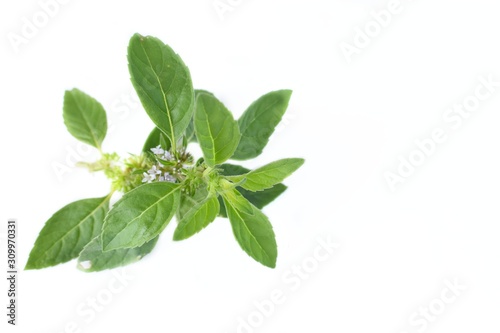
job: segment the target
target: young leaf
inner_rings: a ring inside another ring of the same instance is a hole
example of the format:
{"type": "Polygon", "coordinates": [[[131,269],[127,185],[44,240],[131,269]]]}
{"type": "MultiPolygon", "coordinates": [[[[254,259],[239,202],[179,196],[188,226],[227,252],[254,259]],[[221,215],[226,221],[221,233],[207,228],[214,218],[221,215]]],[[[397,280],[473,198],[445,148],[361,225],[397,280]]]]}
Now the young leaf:
{"type": "Polygon", "coordinates": [[[166,182],[154,182],[142,185],[127,193],[112,207],[105,219],[102,232],[102,243],[104,251],[108,251],[123,248],[132,248],[141,246],[161,233],[170,221],[175,213],[179,204],[179,199],[180,193],[178,184],[166,182]]]}
{"type": "Polygon", "coordinates": [[[101,145],[106,135],[107,129],[107,120],[105,111],[102,105],[92,97],[77,89],[73,89],[65,92],[64,99],[63,114],[64,122],[68,130],[75,138],[96,148],[101,149],[101,145]]]}
{"type": "Polygon", "coordinates": [[[260,191],[269,188],[282,181],[298,169],[304,163],[304,159],[298,158],[286,158],[271,163],[242,175],[232,176],[226,177],[236,183],[244,181],[240,186],[251,191],[260,191]]]}
{"type": "Polygon", "coordinates": [[[234,190],[230,196],[227,192],[223,194],[223,198],[235,238],[241,247],[246,253],[257,261],[268,267],[274,268],[276,266],[277,252],[277,246],[274,233],[272,226],[266,216],[258,209],[250,203],[237,191],[234,190]],[[245,207],[245,209],[240,208],[245,207]]]}
{"type": "Polygon", "coordinates": [[[200,203],[192,207],[183,217],[179,222],[174,234],[174,240],[181,240],[186,239],[199,232],[209,224],[215,220],[219,211],[219,202],[215,196],[210,196],[200,203]]]}
{"type": "Polygon", "coordinates": [[[113,250],[105,252],[102,251],[101,237],[97,236],[86,246],[80,254],[78,260],[78,269],[79,269],[85,272],[95,272],[127,265],[135,262],[141,259],[152,251],[158,240],[159,236],[156,237],[139,247],[113,250]]]}
{"type": "Polygon", "coordinates": [[[192,117],[194,102],[194,93],[189,71],[181,59],[173,50],[158,39],[150,36],[145,37],[135,33],[130,41],[128,52],[129,69],[132,82],[146,111],[156,126],[168,136],[174,148],[177,142],[186,129],[192,117]]]}
{"type": "Polygon", "coordinates": [[[195,132],[206,162],[208,166],[212,167],[225,161],[231,157],[238,144],[240,138],[240,134],[238,126],[231,113],[223,104],[212,95],[207,93],[202,93],[197,96],[196,103],[196,108],[194,118],[195,132]]]}
{"type": "Polygon", "coordinates": [[[249,205],[247,200],[243,197],[239,191],[237,191],[233,184],[226,180],[222,180],[219,184],[227,183],[223,185],[220,194],[223,195],[224,199],[230,202],[233,207],[238,210],[250,215],[253,215],[253,210],[252,205],[249,205]]]}
{"type": "Polygon", "coordinates": [[[267,144],[270,137],[273,133],[276,127],[281,120],[283,115],[288,107],[288,103],[292,93],[292,90],[279,90],[264,95],[250,105],[248,109],[243,114],[238,121],[241,134],[241,139],[232,159],[239,160],[247,160],[260,155],[267,144]]]}
{"type": "Polygon", "coordinates": [[[84,247],[94,238],[100,234],[103,221],[109,208],[109,196],[101,198],[84,199],[69,204],[58,211],[48,220],[40,233],[30,254],[25,269],[39,269],[52,266],[66,262],[77,257],[84,247]]]}
{"type": "MultiPolygon", "coordinates": [[[[254,192],[246,190],[241,187],[236,187],[237,190],[251,203],[258,208],[261,209],[273,201],[287,189],[287,186],[280,183],[268,189],[262,190],[264,191],[254,192]]],[[[229,176],[240,175],[250,172],[250,170],[241,166],[225,163],[217,167],[221,169],[220,174],[225,176],[229,176]]],[[[223,217],[227,217],[225,206],[221,197],[219,196],[218,198],[220,206],[219,216],[223,217]]]]}

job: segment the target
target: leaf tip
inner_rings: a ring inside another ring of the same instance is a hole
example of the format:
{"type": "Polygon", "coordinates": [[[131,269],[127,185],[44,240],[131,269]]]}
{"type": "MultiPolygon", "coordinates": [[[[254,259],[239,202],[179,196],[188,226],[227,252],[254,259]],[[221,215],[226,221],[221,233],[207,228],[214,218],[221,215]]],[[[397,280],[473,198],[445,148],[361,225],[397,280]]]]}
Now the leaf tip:
{"type": "Polygon", "coordinates": [[[39,260],[33,259],[34,258],[30,256],[24,268],[24,270],[37,270],[49,267],[54,265],[47,264],[44,262],[39,260]]]}
{"type": "Polygon", "coordinates": [[[144,35],[143,37],[143,35],[139,33],[135,33],[132,37],[132,39],[140,39],[138,40],[143,41],[145,37],[144,35]]]}
{"type": "Polygon", "coordinates": [[[275,256],[267,260],[259,261],[260,263],[266,267],[273,269],[277,268],[276,267],[277,260],[277,256],[275,256]]]}
{"type": "Polygon", "coordinates": [[[25,270],[32,270],[37,269],[28,261],[25,266],[24,269],[25,270]]]}
{"type": "Polygon", "coordinates": [[[182,233],[178,231],[180,230],[177,228],[174,233],[173,236],[173,240],[176,241],[180,241],[185,239],[182,235],[182,233]]]}

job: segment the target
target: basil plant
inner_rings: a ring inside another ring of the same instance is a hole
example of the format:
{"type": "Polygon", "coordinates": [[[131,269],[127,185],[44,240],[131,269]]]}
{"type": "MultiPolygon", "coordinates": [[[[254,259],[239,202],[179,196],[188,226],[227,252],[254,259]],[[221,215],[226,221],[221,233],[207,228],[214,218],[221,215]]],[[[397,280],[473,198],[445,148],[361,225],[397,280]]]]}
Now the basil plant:
{"type": "Polygon", "coordinates": [[[237,243],[248,255],[265,266],[275,268],[277,258],[277,246],[272,226],[261,209],[282,194],[288,188],[281,182],[305,162],[300,158],[281,159],[253,170],[238,165],[226,163],[229,159],[241,161],[251,159],[260,155],[285,112],[291,95],[291,90],[273,91],[259,98],[251,104],[239,119],[235,120],[231,112],[210,92],[193,89],[190,72],[179,56],[172,49],[157,38],[136,34],[131,38],[128,48],[128,63],[132,83],[146,112],[156,126],[147,138],[140,154],[121,158],[115,153],[103,153],[101,146],[107,131],[107,120],[104,108],[97,100],[77,89],[66,91],[64,96],[63,117],[68,131],[77,139],[100,150],[100,159],[92,163],[79,163],[92,172],[101,171],[111,180],[111,193],[102,197],[79,200],[64,206],[49,219],[41,231],[29,256],[26,269],[39,269],[52,266],[78,258],[78,268],[87,272],[99,271],[125,265],[139,260],[153,250],[161,233],[175,216],[178,223],[172,238],[176,241],[187,239],[205,228],[218,217],[228,218],[237,243]],[[197,159],[187,151],[188,143],[199,143],[203,156],[197,159]],[[110,200],[114,192],[124,193],[112,206],[110,200]]]}

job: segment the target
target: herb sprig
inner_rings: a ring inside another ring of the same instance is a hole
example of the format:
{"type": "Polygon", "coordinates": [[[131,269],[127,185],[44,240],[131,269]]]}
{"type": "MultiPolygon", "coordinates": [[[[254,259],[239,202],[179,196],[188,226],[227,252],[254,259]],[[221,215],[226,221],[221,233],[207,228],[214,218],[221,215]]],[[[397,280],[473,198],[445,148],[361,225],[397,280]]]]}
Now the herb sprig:
{"type": "Polygon", "coordinates": [[[275,268],[277,258],[277,246],[273,229],[266,215],[260,210],[286,190],[282,182],[305,162],[300,158],[282,159],[252,170],[226,162],[230,159],[243,161],[254,158],[261,154],[286,110],[291,96],[291,90],[273,91],[261,97],[251,104],[239,119],[235,120],[231,112],[210,92],[193,89],[190,72],[179,56],[172,49],[157,38],[136,34],[131,38],[128,50],[128,62],[132,83],[146,112],[155,125],[140,154],[121,159],[116,153],[104,153],[101,147],[107,131],[106,113],[102,105],[92,97],[77,89],[66,91],[64,98],[63,117],[68,131],[77,139],[98,149],[101,154],[100,159],[92,163],[78,163],[92,172],[102,171],[111,180],[111,192],[103,197],[79,200],[63,207],[48,220],[39,235],[29,256],[26,269],[39,269],[52,266],[78,258],[78,269],[89,272],[113,268],[135,262],[152,251],[160,235],[175,215],[178,223],[172,239],[177,241],[189,238],[206,227],[218,217],[228,218],[237,242],[247,254],[265,266],[275,268]],[[204,156],[197,160],[187,151],[188,143],[198,143],[204,156]],[[111,196],[117,191],[125,194],[110,207],[111,196]]]}

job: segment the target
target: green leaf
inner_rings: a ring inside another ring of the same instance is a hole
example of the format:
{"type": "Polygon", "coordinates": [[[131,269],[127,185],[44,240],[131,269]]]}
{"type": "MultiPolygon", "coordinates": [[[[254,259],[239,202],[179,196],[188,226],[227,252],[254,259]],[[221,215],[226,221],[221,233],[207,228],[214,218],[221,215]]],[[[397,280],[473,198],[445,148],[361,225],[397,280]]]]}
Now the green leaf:
{"type": "Polygon", "coordinates": [[[181,240],[186,239],[197,233],[214,221],[219,211],[219,202],[215,196],[210,196],[200,203],[192,207],[183,217],[180,221],[174,233],[174,240],[181,240]]]}
{"type": "Polygon", "coordinates": [[[102,105],[92,97],[77,89],[73,89],[65,92],[64,99],[63,114],[64,122],[68,130],[75,138],[96,148],[101,149],[101,145],[106,135],[107,129],[107,122],[106,113],[102,105]]]}
{"type": "Polygon", "coordinates": [[[206,199],[208,195],[208,191],[206,186],[199,186],[196,190],[192,196],[184,192],[181,193],[180,199],[180,203],[178,207],[176,216],[178,221],[181,221],[188,212],[195,206],[199,204],[206,199]]]}
{"type": "Polygon", "coordinates": [[[206,164],[211,167],[222,163],[231,157],[238,144],[240,138],[240,134],[238,126],[231,113],[226,107],[211,94],[201,93],[196,100],[196,109],[194,118],[194,122],[196,135],[204,156],[206,164]]]}
{"type": "Polygon", "coordinates": [[[250,105],[248,109],[243,114],[238,121],[241,134],[241,139],[232,159],[239,160],[247,160],[260,155],[267,144],[276,127],[281,120],[287,108],[292,92],[291,90],[279,90],[264,95],[250,105]]]}
{"type": "MultiPolygon", "coordinates": [[[[156,126],[151,132],[146,140],[142,149],[143,152],[147,153],[151,153],[151,148],[155,148],[160,145],[161,145],[161,141],[160,136],[161,138],[162,133],[156,126]]],[[[166,139],[167,149],[170,149],[170,142],[166,139]]]]}
{"type": "Polygon", "coordinates": [[[225,176],[233,176],[245,174],[251,171],[251,170],[239,165],[229,164],[230,163],[226,163],[218,166],[220,170],[220,174],[224,175],[225,176]]]}
{"type": "MultiPolygon", "coordinates": [[[[224,196],[224,199],[228,200],[234,208],[248,214],[253,214],[253,210],[250,205],[247,204],[248,200],[243,197],[239,191],[237,191],[233,184],[226,180],[221,180],[220,184],[226,183],[220,188],[220,194],[224,196]]],[[[227,211],[227,205],[226,208],[227,211]]]]}
{"type": "Polygon", "coordinates": [[[274,233],[272,226],[266,216],[257,208],[249,202],[237,191],[233,189],[233,193],[225,192],[223,196],[224,201],[235,238],[241,247],[246,253],[257,261],[268,267],[274,268],[276,266],[277,252],[277,246],[274,233]]]}
{"type": "MultiPolygon", "coordinates": [[[[197,140],[194,127],[194,119],[192,118],[186,130],[185,135],[187,139],[188,142],[197,142],[197,140]]],[[[212,93],[204,90],[196,89],[194,91],[195,95],[195,99],[201,94],[208,94],[213,95],[212,93]]]]}
{"type": "Polygon", "coordinates": [[[94,238],[100,234],[102,225],[106,214],[109,208],[109,196],[101,198],[84,199],[69,204],[58,211],[48,220],[39,235],[30,254],[25,269],[39,269],[52,266],[66,262],[77,257],[84,247],[94,238]]]}
{"type": "Polygon", "coordinates": [[[78,269],[79,269],[85,272],[95,272],[127,265],[138,261],[151,252],[157,243],[159,236],[156,237],[139,247],[113,250],[105,252],[102,251],[101,237],[98,236],[91,241],[83,250],[80,254],[78,260],[78,269]]]}
{"type": "Polygon", "coordinates": [[[195,89],[195,97],[196,97],[202,94],[207,94],[212,96],[215,97],[215,95],[211,92],[206,90],[200,89],[195,89]]]}
{"type": "Polygon", "coordinates": [[[251,191],[261,191],[265,189],[270,188],[276,184],[281,182],[303,165],[305,159],[297,158],[286,158],[271,163],[242,175],[232,176],[226,177],[236,183],[244,181],[240,186],[251,191]]]}
{"type": "MultiPolygon", "coordinates": [[[[256,192],[249,191],[239,187],[236,188],[245,198],[255,206],[260,209],[261,209],[273,201],[287,189],[287,186],[280,183],[268,189],[262,191],[256,192]]],[[[227,176],[246,174],[251,170],[238,165],[229,164],[223,164],[218,166],[221,170],[220,174],[227,176]]],[[[221,197],[219,196],[220,209],[219,216],[223,217],[227,217],[225,206],[221,197]]]]}
{"type": "Polygon", "coordinates": [[[103,227],[102,236],[103,250],[106,251],[123,248],[132,248],[141,246],[161,233],[171,220],[176,211],[179,204],[179,199],[180,193],[178,184],[166,182],[155,182],[142,185],[127,193],[114,205],[106,217],[103,227]]]}
{"type": "Polygon", "coordinates": [[[287,189],[287,186],[281,183],[279,183],[270,188],[266,189],[262,191],[256,192],[249,191],[242,188],[237,188],[238,191],[249,201],[255,206],[260,209],[261,209],[273,201],[287,189]]]}
{"type": "MultiPolygon", "coordinates": [[[[273,201],[284,192],[288,187],[281,183],[263,191],[255,192],[249,191],[239,187],[236,188],[246,199],[259,209],[263,208],[273,201]]],[[[223,217],[227,217],[227,213],[221,197],[219,197],[220,209],[219,216],[223,217]]]]}
{"type": "Polygon", "coordinates": [[[173,50],[158,39],[150,36],[146,37],[136,34],[131,38],[128,50],[129,69],[132,82],[146,111],[157,127],[167,135],[175,149],[177,141],[186,129],[192,117],[194,102],[194,93],[189,71],[181,59],[173,50]]]}
{"type": "Polygon", "coordinates": [[[187,128],[186,127],[185,135],[187,142],[197,142],[197,139],[195,134],[194,123],[193,119],[191,119],[191,120],[187,128]]]}
{"type": "Polygon", "coordinates": [[[224,201],[222,197],[223,196],[218,196],[217,198],[219,202],[219,205],[220,207],[218,216],[220,217],[227,218],[227,211],[225,207],[224,201]]]}

